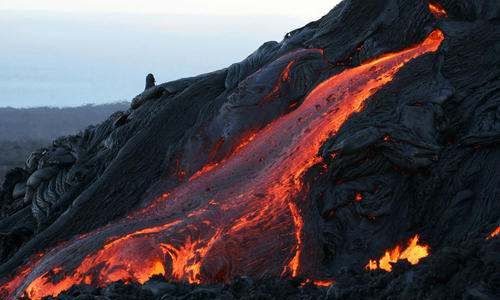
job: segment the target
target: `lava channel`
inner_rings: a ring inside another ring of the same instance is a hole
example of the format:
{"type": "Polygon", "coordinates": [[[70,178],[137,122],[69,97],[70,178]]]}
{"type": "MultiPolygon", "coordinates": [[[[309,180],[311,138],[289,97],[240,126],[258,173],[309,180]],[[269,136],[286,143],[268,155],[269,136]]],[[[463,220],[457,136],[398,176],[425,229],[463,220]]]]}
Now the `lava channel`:
{"type": "Polygon", "coordinates": [[[35,262],[19,269],[18,274],[2,285],[1,299],[10,299],[25,295],[35,299],[58,294],[75,284],[81,283],[102,286],[118,280],[144,282],[152,275],[160,274],[168,279],[196,283],[225,282],[237,276],[295,276],[299,274],[313,278],[322,277],[318,269],[321,259],[307,244],[313,243],[316,235],[309,232],[314,220],[307,217],[307,186],[303,180],[304,172],[322,160],[317,155],[322,144],[337,131],[352,114],[362,109],[364,101],[390,82],[398,71],[409,61],[424,54],[437,51],[444,38],[442,31],[435,30],[421,43],[402,51],[385,55],[327,79],[312,90],[297,109],[275,120],[254,135],[252,140],[227,159],[162,196],[160,200],[124,219],[46,252],[35,262]]]}

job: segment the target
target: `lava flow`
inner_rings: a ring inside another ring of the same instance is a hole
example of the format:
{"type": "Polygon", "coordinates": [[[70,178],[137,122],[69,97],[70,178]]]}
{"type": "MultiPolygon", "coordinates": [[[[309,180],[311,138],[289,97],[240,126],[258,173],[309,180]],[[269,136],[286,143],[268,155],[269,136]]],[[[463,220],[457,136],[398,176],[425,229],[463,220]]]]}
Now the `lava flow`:
{"type": "Polygon", "coordinates": [[[262,99],[264,103],[265,102],[271,101],[276,98],[279,97],[279,94],[282,88],[283,83],[288,81],[290,77],[290,73],[293,66],[296,62],[297,61],[292,60],[291,63],[290,61],[280,75],[278,81],[275,85],[274,87],[269,94],[262,99]]]}
{"type": "Polygon", "coordinates": [[[300,286],[303,287],[307,285],[308,284],[312,284],[318,287],[329,287],[336,283],[332,280],[315,280],[307,279],[302,282],[301,282],[300,286]]]}
{"type": "Polygon", "coordinates": [[[490,240],[494,238],[500,234],[500,226],[497,226],[495,230],[490,233],[486,238],[486,240],[490,240]]]}
{"type": "Polygon", "coordinates": [[[437,18],[445,18],[448,16],[446,11],[443,6],[442,6],[438,3],[434,2],[430,2],[428,7],[431,13],[437,18]]]}
{"type": "Polygon", "coordinates": [[[341,127],[348,117],[362,109],[364,101],[386,85],[407,62],[424,54],[437,51],[444,38],[442,31],[435,30],[423,42],[408,49],[386,55],[331,77],[313,89],[297,109],[275,120],[254,135],[251,140],[222,162],[200,173],[163,196],[145,209],[139,211],[122,220],[47,252],[38,260],[2,286],[1,297],[11,299],[25,294],[33,299],[57,294],[75,284],[83,283],[102,286],[117,280],[144,282],[152,275],[160,274],[169,279],[194,283],[226,282],[237,276],[295,276],[299,274],[315,278],[322,257],[308,250],[309,243],[314,244],[315,234],[308,234],[315,222],[313,218],[309,218],[305,208],[308,188],[303,176],[307,170],[322,160],[317,155],[324,142],[341,127]]]}
{"type": "Polygon", "coordinates": [[[365,267],[365,269],[370,270],[382,269],[388,272],[392,272],[392,265],[400,260],[407,260],[410,264],[414,265],[418,264],[421,259],[429,255],[429,247],[426,245],[419,245],[419,236],[417,235],[410,240],[408,247],[405,250],[401,251],[401,247],[398,245],[393,249],[387,250],[382,258],[380,258],[378,262],[375,260],[370,260],[368,264],[365,267]]]}

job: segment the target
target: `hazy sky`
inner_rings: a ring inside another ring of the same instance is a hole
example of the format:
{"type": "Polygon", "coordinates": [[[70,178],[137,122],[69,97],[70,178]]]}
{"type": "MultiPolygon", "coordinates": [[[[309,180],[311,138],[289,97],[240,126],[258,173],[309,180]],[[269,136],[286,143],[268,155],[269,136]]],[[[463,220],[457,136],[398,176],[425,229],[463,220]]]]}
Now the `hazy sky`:
{"type": "Polygon", "coordinates": [[[221,69],[242,60],[265,42],[271,40],[280,41],[286,33],[320,18],[340,1],[301,0],[255,0],[251,1],[235,0],[62,0],[0,0],[0,102],[0,106],[26,107],[41,106],[74,106],[90,103],[104,103],[131,99],[143,89],[145,75],[150,72],[154,73],[159,83],[221,69]]]}
{"type": "Polygon", "coordinates": [[[274,15],[279,14],[300,17],[305,19],[316,18],[324,14],[336,4],[340,1],[317,0],[230,0],[127,0],[0,0],[0,9],[6,9],[68,11],[115,12],[150,13],[175,14],[206,14],[211,15],[260,14],[274,15]]]}

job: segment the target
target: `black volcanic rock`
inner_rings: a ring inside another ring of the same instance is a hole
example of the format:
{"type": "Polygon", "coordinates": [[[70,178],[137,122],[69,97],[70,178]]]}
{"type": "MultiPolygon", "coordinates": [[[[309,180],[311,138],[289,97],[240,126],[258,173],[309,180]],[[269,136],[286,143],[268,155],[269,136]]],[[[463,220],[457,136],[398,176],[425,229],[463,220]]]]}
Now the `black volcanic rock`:
{"type": "Polygon", "coordinates": [[[143,286],[118,282],[104,288],[74,286],[59,299],[433,299],[498,299],[500,282],[500,239],[485,239],[500,223],[500,6],[496,0],[438,0],[447,13],[447,18],[436,18],[429,9],[427,0],[345,0],[321,19],[289,33],[282,42],[267,42],[242,62],[215,72],[151,87],[135,98],[129,111],[115,114],[102,124],[90,128],[78,135],[59,139],[49,152],[34,155],[37,162],[34,167],[11,172],[0,194],[6,202],[19,202],[18,210],[3,212],[7,215],[0,220],[1,276],[7,276],[34,254],[83,233],[87,233],[141,208],[163,191],[169,190],[185,181],[207,164],[219,162],[232,152],[244,138],[298,107],[310,91],[325,79],[386,53],[404,49],[422,40],[435,28],[442,30],[446,38],[437,53],[422,56],[408,63],[391,82],[372,96],[360,111],[352,115],[323,146],[321,152],[325,165],[312,167],[306,175],[308,190],[306,212],[318,224],[309,234],[319,237],[321,244],[308,249],[308,254],[324,257],[320,268],[325,278],[333,278],[336,283],[329,288],[318,288],[303,278],[294,279],[238,278],[229,283],[195,286],[152,279],[143,286]],[[415,266],[402,262],[394,264],[392,272],[365,270],[368,260],[381,257],[388,248],[404,243],[417,233],[430,248],[430,255],[415,266]],[[26,183],[26,197],[15,199],[11,197],[16,185],[26,183]]]}
{"type": "Polygon", "coordinates": [[[308,300],[325,298],[327,294],[327,289],[323,288],[319,288],[313,285],[300,286],[291,280],[273,279],[254,281],[248,278],[237,278],[227,284],[219,284],[198,286],[178,283],[173,283],[160,279],[153,279],[149,281],[142,286],[135,284],[127,284],[123,282],[117,282],[104,289],[82,285],[73,287],[68,291],[56,298],[48,297],[47,300],[56,299],[87,299],[91,300],[104,299],[155,300],[168,300],[172,299],[179,300],[216,299],[243,299],[247,300],[268,299],[277,299],[308,300]]]}

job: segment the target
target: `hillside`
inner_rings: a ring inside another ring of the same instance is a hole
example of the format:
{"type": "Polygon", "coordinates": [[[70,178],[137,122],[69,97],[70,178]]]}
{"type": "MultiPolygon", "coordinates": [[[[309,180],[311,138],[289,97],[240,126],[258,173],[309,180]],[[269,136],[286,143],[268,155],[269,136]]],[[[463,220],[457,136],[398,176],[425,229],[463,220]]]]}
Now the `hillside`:
{"type": "Polygon", "coordinates": [[[115,112],[127,109],[129,104],[125,102],[120,103],[101,105],[89,105],[71,108],[53,108],[45,107],[24,109],[6,108],[0,108],[0,182],[2,182],[5,175],[8,170],[15,167],[23,167],[29,153],[42,147],[48,147],[54,139],[60,136],[74,134],[86,128],[87,126],[97,124],[103,121],[115,112]]]}
{"type": "Polygon", "coordinates": [[[31,153],[25,168],[9,174],[3,186],[0,228],[0,298],[9,300],[24,296],[34,299],[154,299],[498,299],[500,294],[500,200],[500,2],[496,0],[345,0],[320,19],[288,33],[281,42],[267,42],[243,61],[210,73],[151,86],[133,100],[129,109],[115,114],[99,125],[56,140],[48,150],[31,153]]]}

